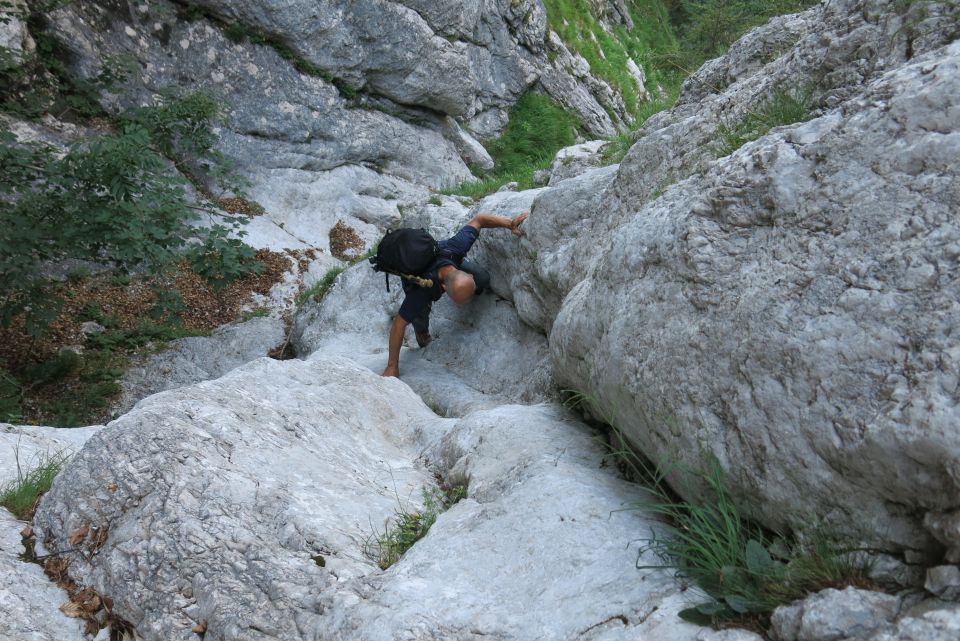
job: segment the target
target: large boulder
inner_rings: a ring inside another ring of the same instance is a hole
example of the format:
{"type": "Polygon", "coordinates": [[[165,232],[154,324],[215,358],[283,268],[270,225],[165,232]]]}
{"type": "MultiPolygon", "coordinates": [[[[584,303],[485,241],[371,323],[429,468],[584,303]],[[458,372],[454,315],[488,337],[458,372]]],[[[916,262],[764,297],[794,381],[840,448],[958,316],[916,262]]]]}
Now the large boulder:
{"type": "Polygon", "coordinates": [[[207,640],[318,639],[565,638],[630,639],[649,636],[694,641],[700,630],[675,616],[688,600],[668,572],[636,569],[638,537],[650,537],[660,526],[629,506],[644,495],[603,464],[604,451],[592,431],[559,406],[505,406],[456,420],[437,417],[402,381],[382,377],[343,358],[317,356],[306,361],[257,360],[217,380],[154,395],[92,438],[67,466],[41,504],[35,523],[47,551],[67,555],[73,579],[113,598],[114,613],[131,623],[144,640],[194,640],[197,625],[207,640]],[[434,476],[468,479],[468,497],[440,516],[427,536],[385,573],[370,555],[373,538],[396,511],[422,508],[421,489],[434,487],[434,476]],[[87,527],[108,533],[95,539],[77,534],[87,527]]]}
{"type": "Polygon", "coordinates": [[[800,40],[786,51],[742,43],[731,50],[769,56],[759,64],[725,62],[730,81],[696,100],[692,92],[677,108],[650,120],[619,168],[593,170],[538,194],[520,246],[492,237],[485,251],[495,253],[498,272],[508,279],[521,319],[548,332],[556,383],[582,391],[650,457],[701,467],[714,456],[722,463],[732,490],[751,515],[778,529],[818,527],[893,548],[910,547],[936,553],[933,534],[947,547],[960,547],[956,524],[960,450],[956,425],[957,344],[951,328],[960,321],[957,282],[960,132],[960,44],[952,43],[957,27],[935,3],[926,14],[888,2],[855,3],[837,0],[784,22],[790,31],[779,40],[760,30],[764,42],[800,40]],[[822,91],[821,110],[808,122],[782,128],[717,160],[716,132],[741,110],[758,109],[785,82],[822,91]]]}

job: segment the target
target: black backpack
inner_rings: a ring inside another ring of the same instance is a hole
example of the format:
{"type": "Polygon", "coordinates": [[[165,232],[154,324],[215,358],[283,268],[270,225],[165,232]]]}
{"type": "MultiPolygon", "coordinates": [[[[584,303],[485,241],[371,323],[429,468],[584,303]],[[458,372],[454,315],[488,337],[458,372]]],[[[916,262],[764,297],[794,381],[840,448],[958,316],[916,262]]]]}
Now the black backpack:
{"type": "Polygon", "coordinates": [[[402,228],[387,233],[379,243],[375,255],[369,259],[374,271],[385,272],[386,287],[389,292],[389,274],[397,275],[422,287],[433,287],[433,280],[421,277],[431,265],[440,251],[438,242],[424,229],[402,228]]]}

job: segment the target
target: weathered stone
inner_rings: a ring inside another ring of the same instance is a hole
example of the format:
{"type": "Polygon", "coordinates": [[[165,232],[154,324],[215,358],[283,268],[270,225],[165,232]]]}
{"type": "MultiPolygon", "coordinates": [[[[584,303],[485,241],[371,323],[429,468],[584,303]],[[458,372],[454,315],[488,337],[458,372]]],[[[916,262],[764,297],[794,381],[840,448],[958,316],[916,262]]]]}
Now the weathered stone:
{"type": "Polygon", "coordinates": [[[69,599],[67,593],[49,580],[45,575],[40,565],[23,560],[19,556],[24,550],[19,533],[24,524],[16,519],[4,508],[0,508],[0,638],[11,640],[52,641],[84,641],[82,620],[69,618],[59,612],[59,607],[69,599]]]}
{"type": "MultiPolygon", "coordinates": [[[[17,519],[4,508],[0,508],[0,638],[13,640],[50,641],[80,641],[84,639],[82,621],[64,616],[58,609],[67,600],[68,595],[45,576],[40,564],[19,557],[26,552],[20,534],[25,524],[17,519]]],[[[80,448],[100,427],[60,429],[45,427],[0,424],[0,486],[4,486],[56,456],[68,456],[80,448]]]]}
{"type": "Polygon", "coordinates": [[[772,632],[778,641],[838,641],[846,639],[862,638],[887,622],[893,621],[899,612],[900,599],[891,595],[852,588],[842,590],[826,589],[794,605],[781,607],[774,611],[771,621],[772,632]]]}
{"type": "MultiPolygon", "coordinates": [[[[685,106],[648,124],[606,188],[602,169],[561,183],[537,197],[519,255],[504,243],[499,268],[509,273],[520,318],[548,331],[558,384],[587,392],[654,459],[682,458],[696,468],[711,454],[722,462],[732,489],[753,516],[772,526],[808,527],[816,523],[851,537],[926,550],[932,541],[921,522],[923,513],[953,510],[958,486],[954,390],[958,351],[949,328],[959,322],[955,282],[941,275],[953,273],[960,234],[953,215],[960,205],[956,159],[959,155],[960,45],[952,43],[882,75],[875,65],[860,95],[808,122],[778,130],[697,172],[697,163],[711,153],[689,120],[677,120],[685,106]],[[694,174],[671,186],[674,171],[694,174]]],[[[697,107],[697,118],[712,122],[709,105],[738,101],[747,92],[791,71],[805,55],[813,55],[814,43],[804,40],[779,65],[772,63],[697,107]]],[[[816,9],[837,23],[864,19],[857,10],[843,15],[839,1],[816,9]]],[[[903,62],[894,51],[877,57],[890,66],[903,62]]]]}
{"type": "Polygon", "coordinates": [[[121,396],[113,410],[115,417],[127,412],[140,400],[156,393],[220,377],[235,368],[267,355],[268,351],[284,342],[286,335],[285,323],[279,318],[258,317],[245,322],[221,327],[209,336],[189,337],[172,341],[168,348],[159,353],[146,356],[124,373],[121,396]]]}
{"type": "Polygon", "coordinates": [[[42,503],[35,522],[48,550],[66,550],[70,533],[85,525],[110,524],[104,544],[72,556],[71,575],[114,599],[114,611],[133,623],[146,641],[192,639],[191,627],[206,623],[205,639],[395,639],[572,637],[630,639],[645,636],[693,641],[700,630],[675,616],[687,601],[668,572],[634,569],[636,538],[661,526],[628,507],[639,492],[601,464],[605,451],[588,428],[557,406],[505,406],[457,420],[437,418],[403,382],[383,378],[345,359],[318,356],[307,361],[256,360],[217,380],[154,395],[92,438],[58,478],[42,503]],[[433,486],[432,473],[469,479],[470,497],[440,516],[430,533],[385,573],[367,555],[372,536],[398,508],[419,509],[421,488],[433,486]],[[513,543],[503,545],[505,531],[513,543]]]}
{"type": "Polygon", "coordinates": [[[945,600],[956,600],[960,599],[960,567],[953,565],[932,567],[927,570],[924,588],[929,592],[945,600]]]}
{"type": "Polygon", "coordinates": [[[940,542],[947,546],[946,559],[952,563],[960,563],[960,510],[943,513],[928,513],[924,518],[924,525],[934,536],[940,542]]]}
{"type": "Polygon", "coordinates": [[[949,605],[899,620],[891,630],[885,630],[870,637],[868,641],[954,641],[960,637],[960,605],[949,605]]]}
{"type": "Polygon", "coordinates": [[[102,325],[94,321],[87,321],[81,324],[81,332],[86,336],[90,336],[94,335],[101,334],[106,331],[106,328],[102,325]]]}
{"type": "Polygon", "coordinates": [[[24,59],[34,53],[36,46],[22,18],[23,0],[14,0],[11,7],[8,3],[0,7],[0,70],[12,69],[23,63],[24,59]]]}
{"type": "Polygon", "coordinates": [[[716,631],[707,629],[700,632],[697,637],[697,641],[763,641],[763,637],[753,632],[739,629],[728,629],[716,631]]]}
{"type": "Polygon", "coordinates": [[[922,566],[909,564],[893,556],[885,554],[874,554],[869,557],[868,574],[870,579],[884,586],[907,588],[917,588],[922,587],[924,580],[924,571],[922,566]]]}
{"type": "Polygon", "coordinates": [[[553,186],[559,182],[582,174],[605,164],[603,158],[602,151],[609,143],[608,141],[598,140],[584,143],[562,149],[555,155],[551,168],[549,184],[553,186]]]}

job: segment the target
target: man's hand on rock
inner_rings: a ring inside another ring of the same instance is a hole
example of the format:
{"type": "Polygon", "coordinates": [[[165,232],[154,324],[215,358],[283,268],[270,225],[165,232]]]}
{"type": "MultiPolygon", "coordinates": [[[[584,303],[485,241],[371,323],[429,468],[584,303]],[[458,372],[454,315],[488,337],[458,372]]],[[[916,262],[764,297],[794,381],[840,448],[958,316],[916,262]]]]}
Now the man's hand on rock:
{"type": "Polygon", "coordinates": [[[389,363],[381,375],[384,377],[399,377],[399,369],[398,365],[389,365],[389,363]]]}
{"type": "Polygon", "coordinates": [[[510,226],[510,229],[513,234],[518,237],[523,235],[523,231],[520,229],[520,225],[528,218],[530,212],[524,212],[512,219],[510,226]]]}

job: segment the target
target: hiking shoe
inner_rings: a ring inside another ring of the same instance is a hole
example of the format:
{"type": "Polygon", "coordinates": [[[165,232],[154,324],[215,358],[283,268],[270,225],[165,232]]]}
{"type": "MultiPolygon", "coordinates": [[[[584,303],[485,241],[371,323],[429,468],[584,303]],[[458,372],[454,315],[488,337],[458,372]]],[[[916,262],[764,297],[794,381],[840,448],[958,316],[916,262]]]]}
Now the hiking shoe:
{"type": "Polygon", "coordinates": [[[432,341],[432,337],[428,330],[423,332],[416,332],[416,339],[417,343],[420,348],[425,348],[432,341]]]}

